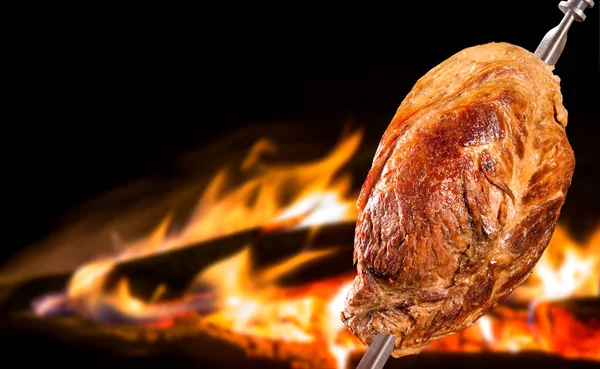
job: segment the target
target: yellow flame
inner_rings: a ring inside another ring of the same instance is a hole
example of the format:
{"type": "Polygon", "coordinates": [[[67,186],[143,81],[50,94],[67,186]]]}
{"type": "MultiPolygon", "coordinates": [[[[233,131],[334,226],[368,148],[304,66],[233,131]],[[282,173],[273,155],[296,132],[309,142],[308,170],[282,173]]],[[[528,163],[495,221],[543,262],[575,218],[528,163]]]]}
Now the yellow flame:
{"type": "MultiPolygon", "coordinates": [[[[171,243],[174,247],[193,243],[254,227],[260,227],[298,215],[302,215],[303,225],[315,224],[316,219],[331,221],[349,220],[356,218],[355,195],[350,193],[349,176],[336,177],[338,172],[350,159],[359,147],[363,135],[362,131],[356,131],[344,138],[324,159],[297,165],[271,165],[263,164],[255,158],[257,149],[251,150],[250,160],[244,162],[242,167],[250,178],[237,188],[228,190],[228,174],[226,170],[221,171],[213,180],[199,202],[189,225],[179,237],[171,243]]],[[[255,147],[268,147],[270,151],[275,150],[272,142],[263,140],[255,147]]]]}
{"type": "Polygon", "coordinates": [[[352,285],[352,282],[348,282],[341,287],[337,293],[331,300],[327,306],[327,320],[326,324],[323,328],[325,333],[328,346],[330,351],[335,358],[337,363],[337,369],[343,369],[347,368],[349,359],[352,352],[363,349],[363,345],[358,340],[353,337],[344,341],[340,336],[346,333],[346,337],[349,337],[347,330],[340,318],[340,313],[343,309],[346,297],[352,285]]]}
{"type": "Polygon", "coordinates": [[[280,264],[274,269],[269,269],[256,279],[253,278],[250,249],[246,248],[237,254],[214,264],[199,275],[191,287],[208,284],[216,288],[220,294],[219,298],[220,302],[218,312],[207,316],[206,320],[236,332],[266,338],[299,342],[310,342],[314,340],[312,321],[315,314],[315,299],[309,296],[282,299],[277,296],[278,290],[274,284],[265,284],[271,281],[295,268],[301,263],[316,259],[325,252],[313,252],[301,253],[280,264]],[[263,288],[258,288],[258,284],[262,284],[263,288]]]}
{"type": "Polygon", "coordinates": [[[571,297],[581,297],[600,296],[600,228],[596,230],[586,243],[580,244],[570,237],[566,229],[558,225],[547,248],[540,260],[534,269],[532,275],[524,285],[515,290],[514,297],[524,301],[541,301],[556,300],[571,297]]]}

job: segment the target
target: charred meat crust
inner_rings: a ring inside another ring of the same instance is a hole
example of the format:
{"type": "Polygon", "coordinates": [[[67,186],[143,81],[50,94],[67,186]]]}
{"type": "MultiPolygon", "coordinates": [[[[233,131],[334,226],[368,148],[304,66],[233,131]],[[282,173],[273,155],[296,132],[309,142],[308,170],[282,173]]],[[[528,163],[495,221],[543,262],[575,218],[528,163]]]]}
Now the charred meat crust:
{"type": "Polygon", "coordinates": [[[538,57],[523,49],[504,43],[492,43],[463,50],[437,66],[420,79],[402,103],[381,141],[357,204],[360,211],[356,227],[354,259],[358,273],[347,299],[342,319],[349,329],[367,346],[377,333],[395,334],[396,340],[395,357],[417,353],[431,341],[465,329],[523,282],[541,256],[554,230],[575,166],[574,156],[565,134],[566,116],[557,79],[538,57]]]}

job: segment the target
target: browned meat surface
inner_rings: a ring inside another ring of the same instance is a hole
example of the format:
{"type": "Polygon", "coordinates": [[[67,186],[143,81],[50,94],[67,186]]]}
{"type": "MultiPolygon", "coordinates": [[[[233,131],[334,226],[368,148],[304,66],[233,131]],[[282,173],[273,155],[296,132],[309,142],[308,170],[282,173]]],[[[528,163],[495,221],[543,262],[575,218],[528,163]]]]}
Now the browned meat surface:
{"type": "Polygon", "coordinates": [[[469,327],[526,279],[541,256],[553,232],[571,180],[575,165],[574,155],[566,136],[567,112],[563,106],[558,77],[537,56],[519,47],[505,43],[491,43],[465,49],[435,67],[419,80],[403,101],[382,138],[358,201],[360,213],[356,228],[354,258],[358,273],[347,299],[342,319],[350,330],[367,346],[378,333],[393,334],[396,338],[394,357],[418,353],[430,342],[469,327]]]}

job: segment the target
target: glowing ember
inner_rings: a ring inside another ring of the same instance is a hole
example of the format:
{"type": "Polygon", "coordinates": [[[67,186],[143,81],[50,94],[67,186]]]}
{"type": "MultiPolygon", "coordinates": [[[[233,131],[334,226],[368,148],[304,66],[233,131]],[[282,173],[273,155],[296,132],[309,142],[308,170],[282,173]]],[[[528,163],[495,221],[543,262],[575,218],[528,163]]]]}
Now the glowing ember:
{"type": "MultiPolygon", "coordinates": [[[[257,267],[253,262],[252,248],[248,245],[240,251],[205,268],[191,281],[184,295],[173,301],[161,301],[169,287],[164,284],[158,286],[152,298],[146,301],[131,294],[128,281],[123,278],[111,292],[104,289],[108,274],[121,262],[171,250],[247,229],[258,228],[265,232],[302,227],[313,227],[329,223],[356,220],[355,195],[351,191],[350,176],[338,173],[359,148],[362,132],[355,132],[344,138],[323,160],[301,165],[265,165],[259,160],[264,152],[276,152],[276,146],[269,140],[260,140],[251,150],[241,169],[249,177],[240,187],[228,188],[229,177],[226,169],[219,171],[205,190],[187,227],[179,235],[166,237],[170,222],[169,216],[146,238],[130,244],[123,253],[81,266],[73,275],[64,295],[49,295],[34,302],[33,308],[36,315],[45,316],[73,311],[81,317],[100,323],[119,322],[136,322],[147,326],[169,328],[175,319],[193,318],[237,335],[290,344],[303,344],[316,352],[326,347],[339,369],[346,368],[351,354],[363,352],[364,346],[343,326],[339,315],[354,275],[348,275],[308,283],[300,287],[281,287],[279,280],[306,265],[339,252],[336,248],[313,250],[309,244],[299,253],[268,267],[257,267]]],[[[566,310],[551,304],[556,300],[571,297],[598,297],[600,285],[600,229],[583,246],[571,239],[564,228],[559,225],[549,246],[527,283],[514,292],[511,299],[529,308],[517,309],[502,305],[464,331],[432,343],[426,351],[480,352],[484,351],[515,352],[526,350],[542,351],[567,357],[600,360],[597,348],[600,344],[600,322],[583,324],[566,310]],[[571,343],[574,336],[579,343],[571,343]]],[[[192,325],[189,329],[205,329],[192,325]]]]}

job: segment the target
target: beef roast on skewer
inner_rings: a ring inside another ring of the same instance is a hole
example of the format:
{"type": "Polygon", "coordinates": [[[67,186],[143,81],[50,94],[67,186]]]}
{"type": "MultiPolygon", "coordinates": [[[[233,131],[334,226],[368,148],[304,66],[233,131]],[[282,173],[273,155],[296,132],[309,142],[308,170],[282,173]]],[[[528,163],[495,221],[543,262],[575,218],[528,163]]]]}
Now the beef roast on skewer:
{"type": "Polygon", "coordinates": [[[563,105],[558,78],[540,58],[523,48],[505,43],[490,43],[464,49],[434,68],[419,80],[403,101],[382,138],[358,201],[360,214],[356,225],[354,258],[358,274],[349,293],[341,318],[352,333],[368,346],[377,334],[392,334],[395,338],[394,357],[418,353],[432,341],[465,329],[490,310],[528,277],[551,238],[575,168],[575,157],[565,133],[567,113],[563,105]]]}

